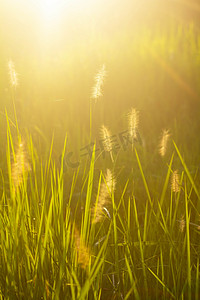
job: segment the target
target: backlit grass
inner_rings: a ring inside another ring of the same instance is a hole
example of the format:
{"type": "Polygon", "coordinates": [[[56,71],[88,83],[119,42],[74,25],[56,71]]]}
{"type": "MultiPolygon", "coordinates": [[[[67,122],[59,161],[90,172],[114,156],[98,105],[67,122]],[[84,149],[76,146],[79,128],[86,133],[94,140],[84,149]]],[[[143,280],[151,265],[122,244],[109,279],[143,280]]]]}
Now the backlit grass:
{"type": "Polygon", "coordinates": [[[172,24],[167,28],[153,29],[142,28],[138,34],[113,36],[112,42],[102,37],[96,38],[87,55],[88,44],[83,42],[78,50],[76,44],[65,53],[63,47],[54,62],[53,56],[45,56],[41,70],[37,61],[26,56],[13,62],[3,54],[0,88],[0,229],[0,299],[136,299],[200,299],[199,278],[200,193],[199,174],[200,129],[199,114],[200,79],[199,75],[200,55],[200,36],[194,25],[172,24]]]}

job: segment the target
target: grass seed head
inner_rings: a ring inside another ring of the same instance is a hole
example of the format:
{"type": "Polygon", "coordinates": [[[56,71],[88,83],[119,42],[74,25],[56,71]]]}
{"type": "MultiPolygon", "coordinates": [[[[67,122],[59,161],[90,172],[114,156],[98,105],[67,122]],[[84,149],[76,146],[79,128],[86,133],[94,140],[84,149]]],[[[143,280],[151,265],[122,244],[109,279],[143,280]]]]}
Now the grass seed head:
{"type": "Polygon", "coordinates": [[[104,150],[108,152],[111,152],[112,150],[112,141],[110,131],[108,130],[106,126],[102,125],[101,130],[101,134],[103,142],[104,150]]]}
{"type": "Polygon", "coordinates": [[[107,171],[106,178],[105,178],[109,191],[111,192],[115,190],[116,182],[116,180],[113,174],[110,169],[107,169],[107,171]]]}
{"type": "Polygon", "coordinates": [[[179,228],[181,232],[183,232],[185,228],[185,221],[184,216],[182,216],[180,221],[180,225],[179,228]]]}
{"type": "Polygon", "coordinates": [[[104,63],[98,72],[95,77],[95,84],[92,90],[92,94],[91,98],[95,100],[95,101],[102,96],[102,88],[105,78],[107,72],[106,71],[106,70],[104,63]]]}
{"type": "Polygon", "coordinates": [[[109,200],[112,192],[114,192],[116,184],[116,181],[110,169],[107,169],[107,173],[105,179],[106,183],[104,182],[101,184],[98,201],[94,206],[92,209],[93,221],[91,222],[96,223],[100,222],[103,219],[105,214],[104,211],[106,208],[105,206],[109,205],[109,200]]]}
{"type": "Polygon", "coordinates": [[[16,72],[14,64],[12,60],[11,59],[8,63],[8,68],[10,77],[10,81],[12,86],[15,87],[18,85],[18,74],[16,72]]]}
{"type": "Polygon", "coordinates": [[[75,227],[74,231],[74,235],[75,247],[78,257],[78,263],[81,267],[82,269],[86,269],[89,264],[90,260],[90,256],[91,256],[89,247],[87,247],[83,241],[77,228],[75,227]]]}
{"type": "Polygon", "coordinates": [[[163,130],[162,136],[159,146],[159,152],[162,157],[164,157],[166,153],[168,141],[170,136],[169,130],[165,130],[167,129],[163,130]]]}
{"type": "Polygon", "coordinates": [[[105,151],[110,153],[110,156],[113,163],[114,161],[112,151],[113,148],[111,135],[108,129],[103,125],[101,128],[101,133],[103,146],[105,151]]]}
{"type": "Polygon", "coordinates": [[[11,168],[11,174],[13,182],[15,187],[17,187],[21,185],[23,181],[23,177],[25,173],[31,170],[30,164],[29,163],[27,159],[27,156],[24,148],[24,144],[21,142],[20,142],[14,159],[11,168]]]}
{"type": "Polygon", "coordinates": [[[179,170],[175,170],[172,174],[171,179],[171,190],[175,193],[181,192],[180,191],[180,177],[178,171],[179,170]]]}
{"type": "Polygon", "coordinates": [[[139,121],[139,112],[134,108],[133,107],[128,115],[129,130],[129,134],[132,140],[137,139],[137,133],[139,121]]]}

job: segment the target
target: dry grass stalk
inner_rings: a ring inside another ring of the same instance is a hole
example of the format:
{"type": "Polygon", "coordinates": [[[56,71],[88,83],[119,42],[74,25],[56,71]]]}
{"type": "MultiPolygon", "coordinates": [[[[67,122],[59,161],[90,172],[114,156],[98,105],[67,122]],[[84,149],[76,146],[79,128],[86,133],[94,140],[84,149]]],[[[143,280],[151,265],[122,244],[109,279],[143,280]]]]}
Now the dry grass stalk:
{"type": "Polygon", "coordinates": [[[172,174],[171,179],[171,190],[175,193],[181,192],[180,191],[180,177],[178,171],[179,170],[175,170],[172,174]]]}
{"type": "Polygon", "coordinates": [[[163,130],[162,136],[159,146],[159,152],[162,157],[164,157],[166,153],[168,141],[170,136],[169,130],[165,130],[167,129],[163,130]]]}
{"type": "Polygon", "coordinates": [[[105,79],[106,73],[106,69],[104,63],[98,72],[95,77],[95,84],[92,90],[92,94],[91,98],[95,100],[96,102],[98,98],[102,96],[102,87],[105,79]]]}
{"type": "Polygon", "coordinates": [[[24,144],[21,142],[20,141],[16,154],[15,159],[12,164],[11,169],[11,174],[13,182],[15,187],[17,187],[21,185],[23,181],[23,177],[25,173],[31,170],[31,168],[26,155],[24,148],[24,144]]]}
{"type": "Polygon", "coordinates": [[[75,247],[78,257],[78,264],[80,264],[81,268],[86,269],[86,268],[89,264],[91,255],[89,247],[87,247],[83,241],[77,228],[75,226],[74,231],[74,237],[75,247]]]}
{"type": "Polygon", "coordinates": [[[111,159],[113,163],[114,159],[113,161],[112,150],[112,141],[110,132],[103,124],[101,128],[101,133],[103,145],[105,151],[110,153],[111,159]]]}
{"type": "Polygon", "coordinates": [[[105,206],[109,204],[110,194],[115,190],[116,182],[116,181],[112,173],[109,169],[107,169],[107,173],[105,179],[106,183],[104,182],[101,184],[98,201],[92,209],[93,220],[92,221],[93,223],[97,223],[101,221],[104,217],[104,210],[106,210],[105,206]]]}
{"type": "Polygon", "coordinates": [[[137,133],[139,121],[139,112],[134,108],[133,107],[128,115],[129,130],[129,134],[132,140],[137,139],[137,133]]]}
{"type": "Polygon", "coordinates": [[[185,221],[184,216],[182,216],[180,222],[180,227],[179,228],[181,232],[183,232],[185,228],[185,221]]]}
{"type": "Polygon", "coordinates": [[[18,76],[16,72],[14,64],[12,60],[11,59],[8,63],[9,74],[10,76],[10,81],[12,86],[15,87],[18,85],[18,76]]]}

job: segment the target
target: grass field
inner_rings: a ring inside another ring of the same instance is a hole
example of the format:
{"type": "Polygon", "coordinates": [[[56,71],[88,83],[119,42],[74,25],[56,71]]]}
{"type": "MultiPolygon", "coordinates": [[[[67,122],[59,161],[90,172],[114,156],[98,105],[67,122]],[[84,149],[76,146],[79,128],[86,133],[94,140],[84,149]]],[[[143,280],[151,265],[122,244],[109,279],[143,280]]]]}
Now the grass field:
{"type": "Polygon", "coordinates": [[[0,235],[0,299],[92,299],[96,300],[105,299],[148,299],[182,299],[198,300],[200,296],[200,175],[199,171],[200,155],[200,34],[198,20],[199,13],[198,2],[169,1],[161,8],[157,1],[148,1],[137,6],[128,0],[122,5],[118,0],[113,4],[85,2],[74,7],[67,14],[63,8],[62,15],[56,25],[51,21],[43,26],[38,16],[39,4],[31,8],[22,0],[16,5],[12,0],[0,5],[1,26],[5,29],[0,31],[0,235]]]}

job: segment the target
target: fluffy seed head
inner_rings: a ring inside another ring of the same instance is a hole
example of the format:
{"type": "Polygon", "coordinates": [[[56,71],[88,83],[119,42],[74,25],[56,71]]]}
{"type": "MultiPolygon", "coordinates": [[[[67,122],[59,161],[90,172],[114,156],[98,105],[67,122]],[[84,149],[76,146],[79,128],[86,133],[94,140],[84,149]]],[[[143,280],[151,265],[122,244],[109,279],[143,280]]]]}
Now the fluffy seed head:
{"type": "Polygon", "coordinates": [[[86,269],[87,266],[89,265],[90,257],[91,256],[89,247],[87,247],[83,241],[77,228],[75,226],[74,232],[74,236],[75,248],[78,255],[78,264],[80,264],[81,268],[86,269]]]}
{"type": "Polygon", "coordinates": [[[159,146],[159,152],[162,157],[164,157],[166,153],[168,141],[170,136],[169,130],[165,130],[167,129],[163,130],[162,136],[159,146]]]}
{"type": "Polygon", "coordinates": [[[183,232],[185,228],[185,221],[184,216],[182,216],[180,222],[180,227],[179,228],[181,232],[183,232]]]}
{"type": "Polygon", "coordinates": [[[107,72],[106,71],[106,70],[104,63],[98,72],[95,77],[95,84],[92,90],[92,93],[91,98],[95,100],[96,102],[98,98],[102,96],[102,88],[105,78],[107,72]]]}
{"type": "Polygon", "coordinates": [[[21,185],[23,181],[23,175],[27,172],[31,170],[31,168],[28,162],[24,148],[24,144],[21,142],[20,141],[16,154],[15,159],[12,164],[11,169],[11,174],[14,185],[14,187],[17,187],[21,185]]]}
{"type": "Polygon", "coordinates": [[[175,170],[172,174],[171,179],[171,189],[174,193],[178,193],[180,190],[180,177],[178,171],[179,170],[175,170]]]}
{"type": "Polygon", "coordinates": [[[102,143],[103,141],[104,150],[108,152],[111,152],[112,150],[112,143],[110,131],[103,125],[102,125],[101,129],[102,143]]]}
{"type": "Polygon", "coordinates": [[[139,121],[139,112],[134,108],[133,107],[128,115],[129,130],[129,134],[132,140],[136,139],[137,137],[137,133],[139,121]]]}
{"type": "Polygon", "coordinates": [[[18,85],[18,74],[16,72],[14,64],[12,60],[11,59],[8,63],[8,68],[10,77],[10,81],[12,86],[15,87],[18,85]]]}
{"type": "Polygon", "coordinates": [[[113,174],[110,169],[107,169],[107,173],[105,178],[107,185],[108,188],[110,192],[114,191],[115,189],[116,184],[116,180],[113,174]]]}
{"type": "Polygon", "coordinates": [[[106,205],[109,205],[110,194],[113,192],[114,192],[116,184],[116,180],[113,174],[110,170],[111,169],[107,169],[107,173],[105,179],[106,183],[104,182],[101,184],[98,201],[94,206],[92,209],[93,223],[97,223],[101,221],[104,217],[104,210],[107,211],[106,205]]]}

